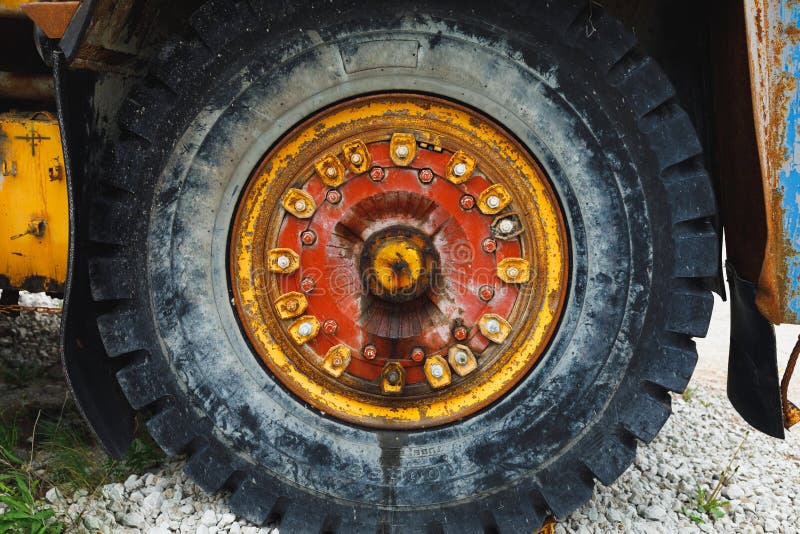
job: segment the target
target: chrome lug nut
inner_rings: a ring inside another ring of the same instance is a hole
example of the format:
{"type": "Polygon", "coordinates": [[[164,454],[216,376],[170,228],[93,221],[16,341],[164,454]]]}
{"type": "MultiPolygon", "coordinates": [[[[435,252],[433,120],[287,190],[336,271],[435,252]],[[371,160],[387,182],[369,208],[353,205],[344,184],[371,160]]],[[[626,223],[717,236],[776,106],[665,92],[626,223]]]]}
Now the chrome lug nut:
{"type": "Polygon", "coordinates": [[[326,176],[330,178],[334,178],[337,176],[338,172],[336,168],[334,167],[328,167],[325,171],[326,176]]]}
{"type": "Polygon", "coordinates": [[[468,356],[466,352],[462,351],[458,351],[457,353],[456,351],[454,358],[457,364],[462,365],[466,365],[468,362],[468,356]]]}
{"type": "Polygon", "coordinates": [[[498,229],[503,233],[511,233],[514,229],[514,224],[512,220],[508,219],[504,219],[499,222],[498,229]]]}
{"type": "Polygon", "coordinates": [[[287,268],[291,265],[291,261],[289,257],[285,256],[282,255],[277,258],[276,262],[278,266],[282,269],[286,269],[287,268]]]}
{"type": "Polygon", "coordinates": [[[518,277],[520,273],[519,269],[516,267],[511,266],[513,267],[508,267],[506,270],[506,274],[509,278],[514,279],[518,277]]]}
{"type": "Polygon", "coordinates": [[[493,209],[494,209],[500,206],[501,201],[499,197],[495,195],[490,195],[486,200],[486,205],[493,209]]]}
{"type": "Polygon", "coordinates": [[[462,176],[466,173],[467,169],[467,165],[464,163],[457,163],[453,168],[453,174],[458,177],[462,176]]]}
{"type": "Polygon", "coordinates": [[[409,153],[410,153],[409,148],[407,145],[401,144],[402,145],[398,145],[395,149],[395,154],[398,158],[403,159],[407,157],[408,157],[409,153]]]}
{"type": "Polygon", "coordinates": [[[356,152],[350,156],[350,162],[354,165],[360,165],[363,160],[363,159],[362,155],[356,152]]]}
{"type": "Polygon", "coordinates": [[[304,337],[312,334],[313,330],[313,325],[309,322],[302,322],[299,326],[297,331],[299,335],[304,337]]]}
{"type": "Polygon", "coordinates": [[[305,200],[300,199],[295,202],[294,207],[297,212],[301,212],[301,213],[305,211],[307,207],[307,204],[305,200]]]}
{"type": "Polygon", "coordinates": [[[495,319],[490,319],[486,324],[486,328],[489,333],[493,334],[497,334],[501,332],[501,330],[500,323],[495,319]]]}
{"type": "Polygon", "coordinates": [[[397,385],[400,381],[400,374],[397,370],[393,369],[391,369],[391,370],[387,372],[386,377],[387,382],[391,385],[397,385]]]}
{"type": "Polygon", "coordinates": [[[444,369],[442,365],[438,363],[433,363],[430,367],[430,375],[437,379],[442,378],[444,375],[444,369]]]}

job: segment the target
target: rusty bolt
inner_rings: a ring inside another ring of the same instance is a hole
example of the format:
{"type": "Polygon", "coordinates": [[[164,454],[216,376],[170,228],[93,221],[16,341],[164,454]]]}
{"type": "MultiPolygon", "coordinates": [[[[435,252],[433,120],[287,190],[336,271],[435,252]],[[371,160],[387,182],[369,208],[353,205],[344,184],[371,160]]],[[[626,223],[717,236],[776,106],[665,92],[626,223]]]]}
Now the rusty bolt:
{"type": "Polygon", "coordinates": [[[411,357],[411,359],[415,362],[421,362],[424,358],[425,354],[423,349],[419,347],[417,347],[412,350],[411,357]]]}
{"type": "Polygon", "coordinates": [[[326,199],[329,203],[333,204],[337,204],[341,201],[342,197],[341,193],[337,190],[331,190],[328,191],[326,195],[326,199]]]}
{"type": "Polygon", "coordinates": [[[434,178],[434,174],[432,170],[428,168],[426,168],[419,171],[418,177],[421,182],[426,184],[432,182],[434,178]]]}
{"type": "Polygon", "coordinates": [[[307,207],[307,204],[305,200],[301,199],[298,199],[294,204],[294,208],[296,211],[301,213],[305,211],[307,207]]]}
{"type": "Polygon", "coordinates": [[[304,277],[300,283],[300,287],[303,292],[309,293],[315,289],[315,283],[313,279],[309,277],[304,277]]]}
{"type": "Polygon", "coordinates": [[[386,377],[387,382],[393,386],[397,385],[400,381],[400,373],[396,369],[392,369],[387,372],[386,377]]]}
{"type": "Polygon", "coordinates": [[[340,367],[343,363],[343,361],[341,357],[337,356],[332,359],[331,363],[334,368],[336,368],[340,367]]]}
{"type": "Polygon", "coordinates": [[[313,245],[316,241],[317,237],[315,233],[311,230],[307,230],[302,232],[300,237],[303,244],[306,245],[313,245]]]}
{"type": "Polygon", "coordinates": [[[363,355],[366,359],[371,360],[375,359],[377,355],[377,348],[373,345],[369,344],[371,345],[366,345],[363,350],[363,355]]]}
{"type": "Polygon", "coordinates": [[[334,178],[337,176],[338,172],[336,168],[332,166],[326,169],[325,174],[330,178],[334,178]]]}
{"type": "Polygon", "coordinates": [[[462,209],[467,210],[472,209],[475,205],[475,200],[472,195],[464,194],[460,199],[459,203],[462,209]]]}
{"type": "Polygon", "coordinates": [[[464,326],[457,326],[453,331],[453,335],[457,340],[462,341],[466,339],[468,334],[468,329],[464,326]]]}
{"type": "Polygon", "coordinates": [[[488,285],[480,286],[479,292],[479,296],[483,301],[487,302],[491,300],[494,296],[494,288],[488,285]]]}
{"type": "Polygon", "coordinates": [[[323,324],[323,330],[326,334],[331,335],[335,334],[338,328],[338,325],[336,321],[332,319],[327,319],[323,324]]]}
{"type": "Polygon", "coordinates": [[[491,238],[486,238],[482,243],[482,247],[485,252],[490,253],[494,253],[497,249],[497,242],[491,238]]]}
{"type": "Polygon", "coordinates": [[[299,307],[299,303],[296,299],[292,299],[287,301],[286,301],[284,305],[285,309],[289,312],[295,312],[299,307]]]}
{"type": "Polygon", "coordinates": [[[379,182],[383,180],[385,176],[385,172],[383,168],[377,166],[371,168],[369,174],[370,178],[375,182],[379,182]]]}

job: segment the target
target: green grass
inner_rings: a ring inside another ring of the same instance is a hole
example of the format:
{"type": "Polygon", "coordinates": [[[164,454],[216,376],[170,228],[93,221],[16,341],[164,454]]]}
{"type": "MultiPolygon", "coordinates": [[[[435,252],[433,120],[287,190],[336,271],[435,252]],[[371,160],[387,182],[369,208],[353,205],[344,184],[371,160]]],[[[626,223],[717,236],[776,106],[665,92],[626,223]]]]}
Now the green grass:
{"type": "MultiPolygon", "coordinates": [[[[140,475],[148,469],[163,461],[164,455],[149,437],[137,437],[124,457],[118,460],[110,457],[95,445],[88,432],[83,426],[68,423],[61,417],[54,421],[48,420],[39,421],[38,415],[33,427],[29,452],[23,450],[19,427],[16,420],[9,423],[0,422],[0,500],[8,509],[0,515],[0,534],[13,533],[60,533],[67,527],[55,519],[55,512],[42,498],[49,488],[57,488],[63,495],[83,488],[92,494],[106,484],[123,481],[132,474],[140,475]]],[[[81,512],[76,518],[70,518],[73,527],[77,529],[82,516],[81,512]]]]}
{"type": "Polygon", "coordinates": [[[717,483],[710,492],[699,485],[696,488],[694,495],[687,504],[681,508],[683,514],[687,516],[690,520],[698,524],[705,523],[708,518],[713,522],[725,516],[726,514],[726,508],[731,504],[727,501],[720,499],[720,493],[723,487],[731,481],[738,471],[739,467],[733,467],[734,462],[749,436],[749,432],[746,432],[742,440],[732,454],[726,466],[720,474],[717,483]]]}
{"type": "Polygon", "coordinates": [[[41,481],[33,475],[33,464],[35,441],[35,431],[31,446],[30,456],[26,461],[18,450],[19,442],[19,433],[15,423],[9,425],[0,425],[0,502],[8,508],[0,514],[0,534],[11,533],[33,533],[38,534],[63,532],[64,524],[54,519],[55,513],[51,508],[42,504],[39,493],[41,481]]]}

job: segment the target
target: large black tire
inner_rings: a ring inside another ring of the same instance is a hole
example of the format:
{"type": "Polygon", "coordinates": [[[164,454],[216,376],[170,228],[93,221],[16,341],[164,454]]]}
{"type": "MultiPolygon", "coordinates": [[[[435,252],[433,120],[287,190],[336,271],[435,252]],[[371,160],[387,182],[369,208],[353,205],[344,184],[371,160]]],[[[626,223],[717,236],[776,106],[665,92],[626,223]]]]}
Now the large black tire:
{"type": "Polygon", "coordinates": [[[144,82],[132,93],[118,115],[123,135],[115,149],[116,168],[106,173],[93,207],[91,235],[98,253],[90,265],[92,294],[105,311],[98,324],[109,356],[126,360],[117,377],[133,407],[149,412],[148,430],[168,454],[187,454],[186,472],[206,491],[229,490],[232,510],[253,522],[278,521],[282,532],[532,532],[550,511],[563,518],[591,497],[594,480],[611,484],[633,461],[637,440],[650,442],[670,415],[670,391],[684,390],[697,359],[692,337],[705,335],[713,302],[699,279],[716,274],[716,235],[710,223],[716,207],[696,135],[662,70],[651,60],[636,54],[633,37],[616,21],[586,1],[541,1],[492,3],[439,2],[419,8],[405,1],[285,2],[219,0],[207,3],[191,17],[192,34],[176,38],[159,52],[144,82]],[[239,190],[260,156],[289,128],[322,107],[358,94],[404,90],[436,94],[478,108],[514,133],[546,169],[561,200],[571,239],[571,286],[560,325],[544,357],[513,391],[478,414],[453,424],[424,431],[389,432],[351,426],[306,407],[277,383],[248,348],[230,306],[225,264],[227,230],[239,190]],[[419,42],[419,57],[407,58],[397,40],[419,42]],[[343,56],[360,60],[358,69],[348,66],[343,56]]]}

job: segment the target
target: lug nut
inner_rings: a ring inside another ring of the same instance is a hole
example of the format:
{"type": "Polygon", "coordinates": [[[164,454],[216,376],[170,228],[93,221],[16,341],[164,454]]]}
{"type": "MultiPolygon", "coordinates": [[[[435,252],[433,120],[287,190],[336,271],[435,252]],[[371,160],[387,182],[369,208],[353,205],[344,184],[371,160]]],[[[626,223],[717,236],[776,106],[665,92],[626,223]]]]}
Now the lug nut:
{"type": "Polygon", "coordinates": [[[402,145],[398,145],[395,149],[395,154],[398,158],[403,159],[407,157],[408,157],[410,150],[409,152],[409,148],[407,145],[401,144],[402,145]]]}
{"type": "Polygon", "coordinates": [[[373,345],[366,345],[363,351],[363,355],[366,359],[371,360],[375,359],[377,355],[377,348],[373,345]]]}
{"type": "Polygon", "coordinates": [[[301,280],[300,285],[301,290],[306,293],[309,293],[315,289],[315,283],[313,279],[309,277],[306,277],[301,280]]]}
{"type": "Polygon", "coordinates": [[[332,319],[327,319],[323,324],[323,330],[326,334],[330,335],[334,335],[338,329],[338,325],[336,321],[332,319]]]}
{"type": "Polygon", "coordinates": [[[442,365],[438,363],[434,363],[430,365],[430,375],[437,379],[442,378],[444,374],[444,369],[442,365]]]}
{"type": "Polygon", "coordinates": [[[307,204],[305,200],[300,199],[295,202],[294,207],[296,211],[301,213],[305,211],[307,207],[307,204]]]}
{"type": "Polygon", "coordinates": [[[329,190],[326,194],[326,199],[329,203],[334,204],[336,204],[340,202],[342,197],[341,193],[337,190],[329,190]]]}
{"type": "Polygon", "coordinates": [[[468,331],[466,327],[462,326],[457,326],[453,331],[453,335],[457,340],[461,341],[465,340],[468,334],[468,331]]]}
{"type": "Polygon", "coordinates": [[[350,162],[354,165],[360,165],[363,160],[363,159],[362,155],[356,152],[350,156],[350,162]]]}
{"type": "Polygon", "coordinates": [[[337,356],[331,360],[331,365],[336,368],[340,367],[343,363],[343,361],[341,357],[337,356]]]}
{"type": "Polygon", "coordinates": [[[302,322],[299,326],[297,331],[299,335],[304,337],[311,335],[314,329],[313,325],[309,322],[302,322]]]}
{"type": "Polygon", "coordinates": [[[387,372],[386,377],[387,382],[391,385],[397,385],[400,381],[400,374],[396,369],[392,369],[387,372]]]}
{"type": "Polygon", "coordinates": [[[338,173],[336,168],[331,166],[332,167],[328,167],[325,171],[326,176],[330,178],[334,178],[336,177],[338,173]]]}
{"type": "Polygon", "coordinates": [[[453,174],[456,176],[460,177],[464,175],[466,173],[467,169],[467,165],[464,163],[457,163],[453,168],[453,174]]]}
{"type": "Polygon", "coordinates": [[[467,210],[472,209],[475,205],[475,199],[472,195],[464,194],[460,199],[460,205],[462,209],[467,210]]]}
{"type": "Polygon", "coordinates": [[[486,322],[486,330],[491,334],[497,334],[501,332],[500,323],[495,319],[491,319],[486,322]]]}
{"type": "Polygon", "coordinates": [[[425,354],[423,349],[418,347],[417,347],[412,350],[411,357],[411,359],[415,362],[421,362],[424,358],[425,354]]]}
{"type": "Polygon", "coordinates": [[[291,261],[289,257],[282,255],[277,258],[276,262],[278,266],[282,269],[286,269],[287,268],[291,265],[291,261]]]}
{"type": "Polygon", "coordinates": [[[511,266],[506,269],[506,275],[511,279],[515,279],[520,273],[519,269],[517,267],[511,266]]]}
{"type": "Polygon", "coordinates": [[[428,168],[426,168],[419,171],[418,177],[421,182],[426,184],[432,182],[434,178],[434,174],[432,170],[428,168]]]}
{"type": "Polygon", "coordinates": [[[504,219],[499,222],[498,228],[502,233],[506,234],[511,233],[514,229],[514,222],[510,219],[504,219]]]}
{"type": "Polygon", "coordinates": [[[459,351],[454,354],[454,358],[457,364],[462,366],[467,364],[468,362],[468,357],[467,353],[462,350],[459,351]]]}
{"type": "Polygon", "coordinates": [[[285,302],[284,307],[288,312],[294,312],[299,308],[299,304],[297,300],[293,299],[292,299],[285,302]]]}
{"type": "Polygon", "coordinates": [[[375,166],[377,167],[372,167],[369,173],[371,179],[376,182],[379,182],[383,180],[385,176],[385,172],[383,168],[375,166]]]}
{"type": "Polygon", "coordinates": [[[494,296],[494,289],[488,285],[483,285],[479,290],[479,296],[483,301],[487,302],[491,300],[494,296]]]}
{"type": "Polygon", "coordinates": [[[311,230],[307,230],[302,232],[300,237],[301,241],[304,245],[313,245],[316,241],[317,238],[315,233],[311,230]]]}
{"type": "Polygon", "coordinates": [[[485,252],[490,253],[494,253],[497,249],[497,243],[494,239],[490,238],[486,238],[482,243],[482,247],[485,252]]]}
{"type": "Polygon", "coordinates": [[[499,197],[495,195],[490,195],[486,200],[486,205],[490,208],[494,209],[499,207],[501,202],[500,198],[499,197]]]}

